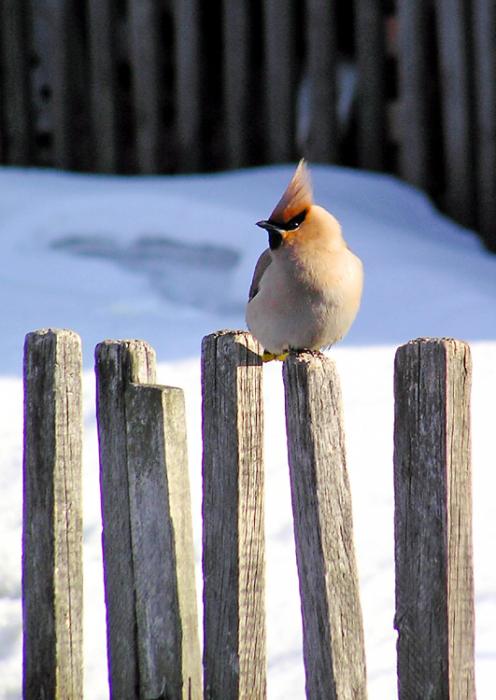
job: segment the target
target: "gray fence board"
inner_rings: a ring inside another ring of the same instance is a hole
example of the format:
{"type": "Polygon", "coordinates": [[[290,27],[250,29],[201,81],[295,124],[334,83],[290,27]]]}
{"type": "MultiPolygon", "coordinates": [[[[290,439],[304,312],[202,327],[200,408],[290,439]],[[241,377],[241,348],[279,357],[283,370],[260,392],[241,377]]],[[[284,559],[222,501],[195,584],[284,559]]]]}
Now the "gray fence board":
{"type": "Polygon", "coordinates": [[[418,339],[398,348],[395,361],[395,414],[394,447],[396,597],[395,627],[398,631],[398,687],[400,700],[408,700],[413,697],[475,700],[474,661],[474,600],[473,581],[470,440],[470,408],[471,360],[468,345],[456,340],[418,339]]]}
{"type": "Polygon", "coordinates": [[[202,350],[203,448],[203,508],[204,646],[204,699],[236,700],[242,698],[261,700],[266,697],[265,584],[262,367],[259,346],[248,333],[222,331],[203,338],[202,350]]]}
{"type": "Polygon", "coordinates": [[[81,484],[82,452],[81,347],[79,337],[70,331],[42,330],[27,335],[25,343],[24,372],[23,542],[22,573],[23,619],[23,699],[44,698],[82,700],[83,692],[82,620],[83,600],[82,559],[82,489],[81,484]]]}
{"type": "Polygon", "coordinates": [[[340,387],[334,363],[323,355],[301,353],[287,357],[283,367],[286,401],[286,422],[296,550],[303,622],[303,649],[305,664],[307,698],[328,698],[332,700],[364,700],[367,696],[363,629],[353,539],[351,497],[347,475],[340,387]]]}

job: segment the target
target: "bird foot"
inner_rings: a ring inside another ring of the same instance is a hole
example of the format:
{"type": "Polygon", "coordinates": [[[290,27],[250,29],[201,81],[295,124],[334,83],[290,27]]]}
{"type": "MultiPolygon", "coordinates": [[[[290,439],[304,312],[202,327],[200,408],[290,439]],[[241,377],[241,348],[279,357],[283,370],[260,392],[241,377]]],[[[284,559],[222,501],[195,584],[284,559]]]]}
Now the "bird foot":
{"type": "Polygon", "coordinates": [[[272,360],[284,361],[287,357],[289,353],[287,352],[278,355],[276,354],[271,353],[267,351],[264,351],[262,355],[262,361],[265,362],[274,361],[272,360]]]}

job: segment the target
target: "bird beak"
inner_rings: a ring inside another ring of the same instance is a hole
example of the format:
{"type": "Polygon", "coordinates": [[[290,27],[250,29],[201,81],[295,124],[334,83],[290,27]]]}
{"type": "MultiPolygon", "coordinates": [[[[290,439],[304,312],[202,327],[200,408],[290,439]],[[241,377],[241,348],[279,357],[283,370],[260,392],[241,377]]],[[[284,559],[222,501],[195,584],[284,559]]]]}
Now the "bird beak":
{"type": "Polygon", "coordinates": [[[256,225],[270,232],[270,231],[274,231],[280,233],[280,228],[275,224],[269,221],[265,220],[261,220],[261,221],[256,222],[256,225]]]}

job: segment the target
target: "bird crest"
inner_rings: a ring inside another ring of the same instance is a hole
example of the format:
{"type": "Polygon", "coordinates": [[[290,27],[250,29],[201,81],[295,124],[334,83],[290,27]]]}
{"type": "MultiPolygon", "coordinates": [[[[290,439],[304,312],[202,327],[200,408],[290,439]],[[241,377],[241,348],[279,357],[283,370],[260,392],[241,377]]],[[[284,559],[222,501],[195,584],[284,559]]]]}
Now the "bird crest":
{"type": "Polygon", "coordinates": [[[313,196],[310,175],[308,168],[304,159],[301,159],[290,182],[278,203],[270,215],[270,221],[281,223],[287,223],[297,215],[310,207],[313,203],[313,196]]]}

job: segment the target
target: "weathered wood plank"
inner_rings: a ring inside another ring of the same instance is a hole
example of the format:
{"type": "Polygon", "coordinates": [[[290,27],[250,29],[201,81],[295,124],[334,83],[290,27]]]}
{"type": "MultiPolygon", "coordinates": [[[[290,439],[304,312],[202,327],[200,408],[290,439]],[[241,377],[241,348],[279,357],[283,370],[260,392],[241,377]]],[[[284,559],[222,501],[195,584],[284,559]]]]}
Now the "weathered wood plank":
{"type": "Polygon", "coordinates": [[[87,0],[88,20],[89,65],[91,109],[91,128],[93,143],[93,157],[92,168],[100,172],[116,172],[118,168],[117,139],[117,101],[116,78],[116,61],[114,41],[115,19],[112,0],[87,0]]]}
{"type": "Polygon", "coordinates": [[[337,52],[335,8],[335,0],[324,2],[320,0],[306,0],[307,38],[307,70],[309,85],[309,131],[306,157],[310,160],[321,162],[336,162],[338,158],[337,103],[336,68],[337,52]]]}
{"type": "Polygon", "coordinates": [[[434,29],[432,25],[431,4],[428,0],[418,0],[414,4],[408,0],[398,0],[398,65],[399,79],[400,121],[399,165],[401,176],[413,185],[429,190],[433,180],[433,137],[434,107],[432,71],[432,58],[429,47],[434,29]]]}
{"type": "Polygon", "coordinates": [[[174,27],[175,42],[174,46],[175,82],[175,121],[176,141],[178,157],[178,168],[185,171],[198,169],[201,162],[201,153],[199,140],[202,111],[201,107],[200,70],[202,59],[200,51],[200,7],[199,0],[174,0],[173,5],[174,27]]]}
{"type": "Polygon", "coordinates": [[[199,644],[191,508],[187,456],[184,399],[182,390],[170,387],[146,386],[134,384],[126,388],[126,420],[132,549],[136,610],[140,692],[139,697],[199,700],[202,696],[201,656],[199,644]]]}
{"type": "Polygon", "coordinates": [[[475,178],[469,175],[474,172],[474,120],[472,90],[470,42],[471,30],[467,3],[463,0],[435,0],[440,67],[440,82],[442,109],[442,128],[445,156],[445,176],[446,184],[444,205],[448,213],[461,223],[470,226],[475,223],[475,178]]]}
{"type": "Polygon", "coordinates": [[[285,388],[288,449],[296,549],[303,624],[303,648],[305,665],[307,698],[326,698],[340,700],[359,700],[367,697],[363,628],[353,541],[351,500],[346,465],[340,386],[334,363],[320,353],[291,354],[284,363],[283,372],[285,388]]]}
{"type": "Polygon", "coordinates": [[[166,697],[172,700],[197,700],[201,698],[202,686],[195,583],[192,524],[187,457],[184,402],[182,390],[148,384],[155,381],[155,362],[153,350],[141,341],[107,341],[97,346],[98,392],[98,412],[101,464],[104,559],[106,588],[111,689],[111,698],[153,698],[166,697]]]}
{"type": "Polygon", "coordinates": [[[249,80],[248,48],[249,44],[249,10],[248,3],[243,0],[239,0],[235,3],[227,1],[223,4],[223,31],[224,51],[223,68],[225,119],[226,163],[228,167],[238,168],[246,164],[247,153],[246,130],[249,118],[249,96],[248,92],[249,80]]]}
{"type": "Polygon", "coordinates": [[[160,169],[162,156],[161,149],[160,99],[161,86],[159,64],[158,5],[155,0],[130,0],[129,7],[130,60],[132,72],[132,84],[134,103],[136,138],[137,151],[136,156],[139,171],[143,173],[156,173],[160,169]]]}
{"type": "Polygon", "coordinates": [[[258,700],[266,696],[264,508],[262,370],[259,346],[247,332],[220,332],[204,337],[202,348],[203,444],[203,564],[204,586],[204,698],[232,700],[239,698],[258,700]]]}
{"type": "Polygon", "coordinates": [[[22,565],[23,615],[23,696],[25,700],[42,697],[56,700],[83,699],[82,610],[83,605],[81,472],[82,454],[81,347],[79,337],[70,331],[54,330],[41,330],[26,335],[24,361],[23,551],[22,565]]]}
{"type": "Polygon", "coordinates": [[[292,159],[294,154],[296,71],[295,48],[292,39],[294,35],[294,20],[291,5],[283,0],[267,0],[263,3],[264,17],[265,84],[266,134],[267,156],[270,162],[286,162],[292,159]]]}
{"type": "Polygon", "coordinates": [[[30,120],[28,70],[28,32],[26,7],[24,1],[14,0],[5,0],[0,6],[1,48],[2,87],[3,141],[4,154],[1,161],[16,165],[26,165],[30,163],[32,136],[30,120]]]}
{"type": "Polygon", "coordinates": [[[355,0],[355,34],[358,80],[358,160],[360,167],[373,170],[384,170],[386,159],[386,91],[384,13],[382,2],[355,0]]]}
{"type": "Polygon", "coordinates": [[[103,531],[102,543],[103,547],[105,590],[107,613],[107,638],[109,669],[110,693],[112,700],[135,699],[139,686],[139,677],[137,651],[137,628],[135,612],[134,577],[134,568],[132,556],[131,521],[128,484],[125,388],[130,381],[138,383],[153,383],[155,379],[155,354],[151,347],[140,341],[117,342],[105,341],[97,346],[95,353],[97,382],[97,411],[99,446],[103,531]]]}
{"type": "Polygon", "coordinates": [[[470,412],[471,364],[469,347],[460,341],[445,339],[418,339],[398,348],[395,361],[395,416],[394,449],[396,595],[395,627],[398,631],[398,684],[400,700],[420,697],[425,700],[460,699],[473,700],[475,696],[474,665],[474,611],[471,519],[470,412]]]}
{"type": "Polygon", "coordinates": [[[474,52],[475,56],[474,75],[477,118],[477,174],[478,227],[488,247],[496,252],[496,41],[496,5],[493,0],[474,0],[472,7],[474,26],[474,52]]]}

